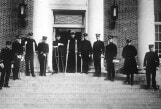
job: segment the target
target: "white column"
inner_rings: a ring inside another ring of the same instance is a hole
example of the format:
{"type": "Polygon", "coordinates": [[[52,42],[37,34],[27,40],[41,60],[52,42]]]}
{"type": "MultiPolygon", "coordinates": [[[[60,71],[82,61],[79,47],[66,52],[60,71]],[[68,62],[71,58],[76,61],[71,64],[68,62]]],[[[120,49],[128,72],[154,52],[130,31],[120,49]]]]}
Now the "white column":
{"type": "MultiPolygon", "coordinates": [[[[100,34],[100,38],[103,42],[104,38],[104,0],[88,0],[88,32],[89,36],[88,34],[89,40],[90,40],[92,45],[93,45],[93,42],[96,41],[96,37],[95,35],[96,33],[100,33],[101,35],[100,34]]],[[[101,66],[104,71],[104,62],[102,58],[101,62],[101,66]]]]}
{"type": "Polygon", "coordinates": [[[138,51],[139,63],[139,67],[142,68],[143,66],[143,62],[145,54],[148,50],[148,45],[150,44],[154,44],[155,40],[155,33],[154,16],[154,0],[138,0],[139,4],[138,2],[139,8],[138,7],[139,11],[138,9],[139,14],[138,23],[138,51]]]}
{"type": "Polygon", "coordinates": [[[103,37],[104,31],[104,3],[103,1],[105,0],[88,0],[88,26],[89,40],[93,43],[96,39],[95,35],[96,33],[100,33],[101,35],[101,40],[104,40],[104,35],[103,37]]]}
{"type": "MultiPolygon", "coordinates": [[[[47,42],[49,45],[49,49],[48,62],[48,66],[50,70],[52,67],[52,53],[51,55],[52,51],[52,25],[51,21],[53,16],[52,15],[51,16],[52,12],[50,9],[49,4],[49,0],[34,0],[34,10],[33,25],[33,32],[34,38],[38,44],[41,40],[43,35],[44,36],[45,36],[49,37],[47,38],[47,42]]],[[[38,64],[37,63],[38,63],[38,61],[35,62],[37,65],[40,65],[38,64]]]]}

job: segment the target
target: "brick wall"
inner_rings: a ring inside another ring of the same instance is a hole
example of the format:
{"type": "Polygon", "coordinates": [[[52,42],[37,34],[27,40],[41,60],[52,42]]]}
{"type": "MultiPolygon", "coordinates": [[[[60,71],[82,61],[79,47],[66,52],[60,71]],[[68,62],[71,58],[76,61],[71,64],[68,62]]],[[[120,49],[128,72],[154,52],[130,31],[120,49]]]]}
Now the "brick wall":
{"type": "Polygon", "coordinates": [[[25,28],[23,28],[21,27],[18,15],[18,10],[19,12],[18,7],[20,2],[21,4],[22,0],[0,0],[0,49],[4,47],[5,47],[5,41],[7,40],[12,41],[16,40],[15,39],[14,35],[15,36],[19,34],[26,34],[31,31],[32,31],[33,25],[32,16],[33,18],[33,0],[25,0],[25,2],[27,5],[27,15],[26,20],[27,24],[25,28]]]}
{"type": "MultiPolygon", "coordinates": [[[[118,49],[118,53],[117,57],[120,59],[122,59],[122,50],[123,48],[126,44],[126,39],[128,38],[132,39],[132,43],[137,49],[138,45],[138,1],[136,0],[115,0],[118,5],[118,18],[114,29],[112,29],[110,28],[111,18],[110,13],[111,15],[111,7],[113,4],[113,0],[104,0],[104,16],[105,14],[104,23],[104,37],[105,45],[107,45],[108,35],[116,36],[119,38],[117,39],[118,41],[117,45],[118,49]]],[[[123,66],[122,65],[119,64],[119,67],[123,66]]]]}

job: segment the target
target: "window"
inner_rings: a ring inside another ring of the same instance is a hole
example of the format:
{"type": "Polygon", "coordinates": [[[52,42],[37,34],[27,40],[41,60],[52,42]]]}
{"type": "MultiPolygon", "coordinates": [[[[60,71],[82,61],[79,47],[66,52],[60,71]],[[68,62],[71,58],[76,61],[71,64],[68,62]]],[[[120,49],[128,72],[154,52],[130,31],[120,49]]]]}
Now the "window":
{"type": "Polygon", "coordinates": [[[158,52],[158,54],[161,59],[161,0],[154,0],[154,6],[155,20],[155,50],[157,54],[158,52]]]}
{"type": "Polygon", "coordinates": [[[155,27],[155,50],[157,54],[158,52],[158,54],[161,59],[161,24],[156,24],[155,27]]]}

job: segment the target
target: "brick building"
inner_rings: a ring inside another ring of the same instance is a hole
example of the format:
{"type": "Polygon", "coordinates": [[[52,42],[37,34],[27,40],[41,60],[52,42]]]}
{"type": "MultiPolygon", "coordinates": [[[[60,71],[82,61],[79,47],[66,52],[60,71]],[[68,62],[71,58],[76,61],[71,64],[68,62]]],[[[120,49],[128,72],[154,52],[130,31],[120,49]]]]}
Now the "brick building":
{"type": "MultiPolygon", "coordinates": [[[[111,29],[111,7],[113,4],[114,0],[24,0],[24,2],[26,5],[26,9],[25,26],[23,26],[20,17],[18,16],[19,10],[19,4],[23,2],[23,0],[0,0],[0,48],[5,47],[5,41],[8,40],[14,41],[16,35],[21,34],[25,35],[29,32],[33,32],[35,38],[38,43],[43,35],[48,36],[48,42],[50,46],[49,60],[52,60],[52,43],[55,39],[55,34],[58,32],[64,33],[75,30],[78,34],[82,32],[87,32],[89,35],[89,40],[93,43],[95,40],[95,34],[100,32],[101,36],[101,40],[103,40],[106,46],[108,37],[108,35],[116,36],[115,37],[118,49],[118,54],[117,58],[122,60],[121,52],[122,54],[122,49],[125,45],[125,40],[128,38],[132,39],[132,43],[138,50],[138,56],[137,58],[139,67],[142,67],[143,59],[145,54],[148,50],[148,44],[155,44],[155,48],[158,55],[161,55],[161,8],[160,10],[161,4],[160,0],[115,0],[118,6],[118,18],[116,21],[115,28],[111,29]]],[[[52,62],[48,62],[49,69],[52,69],[52,62]]],[[[118,68],[120,68],[122,64],[118,64],[118,68]]],[[[102,63],[102,67],[104,67],[103,62],[102,63]]]]}

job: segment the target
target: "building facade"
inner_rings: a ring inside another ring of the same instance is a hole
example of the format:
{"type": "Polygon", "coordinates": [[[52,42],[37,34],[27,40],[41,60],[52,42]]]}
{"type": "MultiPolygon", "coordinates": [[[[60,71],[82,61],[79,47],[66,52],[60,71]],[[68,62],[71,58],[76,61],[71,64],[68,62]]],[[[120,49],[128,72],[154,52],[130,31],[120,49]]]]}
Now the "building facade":
{"type": "MultiPolygon", "coordinates": [[[[9,40],[13,41],[15,38],[14,36],[18,34],[23,34],[24,36],[29,32],[33,32],[35,40],[40,43],[42,36],[47,36],[50,47],[48,66],[49,70],[52,70],[52,62],[49,60],[52,60],[52,43],[55,39],[55,35],[57,32],[66,33],[70,31],[75,31],[78,33],[87,32],[89,36],[89,40],[93,43],[96,40],[95,37],[96,32],[101,34],[101,40],[103,40],[106,47],[109,34],[115,37],[115,42],[118,48],[118,54],[117,58],[121,61],[121,63],[117,65],[117,70],[123,65],[122,62],[122,50],[126,43],[126,39],[128,38],[132,39],[132,44],[136,47],[138,51],[137,62],[139,67],[142,68],[143,60],[145,54],[148,50],[148,44],[155,44],[156,53],[157,52],[159,56],[161,52],[161,24],[160,22],[161,4],[159,0],[115,0],[116,4],[118,5],[118,18],[115,24],[115,28],[111,28],[112,24],[111,13],[111,7],[114,2],[114,0],[24,0],[25,4],[27,5],[26,10],[26,19],[25,17],[26,24],[23,28],[21,25],[20,18],[18,17],[19,5],[23,1],[19,0],[18,1],[12,0],[0,0],[0,13],[1,18],[0,25],[0,33],[1,49],[5,45],[4,41],[9,40]]],[[[102,68],[104,68],[104,63],[102,60],[102,68]]]]}

